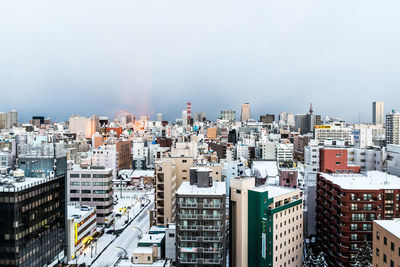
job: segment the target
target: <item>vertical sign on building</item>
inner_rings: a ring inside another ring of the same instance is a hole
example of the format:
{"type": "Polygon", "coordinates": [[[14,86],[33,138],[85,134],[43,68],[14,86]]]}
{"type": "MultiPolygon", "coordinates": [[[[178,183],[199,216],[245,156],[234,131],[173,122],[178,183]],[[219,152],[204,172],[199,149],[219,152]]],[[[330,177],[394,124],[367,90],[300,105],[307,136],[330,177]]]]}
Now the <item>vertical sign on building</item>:
{"type": "Polygon", "coordinates": [[[261,252],[263,260],[264,259],[266,259],[266,220],[264,219],[262,219],[262,248],[262,252],[261,252]]]}

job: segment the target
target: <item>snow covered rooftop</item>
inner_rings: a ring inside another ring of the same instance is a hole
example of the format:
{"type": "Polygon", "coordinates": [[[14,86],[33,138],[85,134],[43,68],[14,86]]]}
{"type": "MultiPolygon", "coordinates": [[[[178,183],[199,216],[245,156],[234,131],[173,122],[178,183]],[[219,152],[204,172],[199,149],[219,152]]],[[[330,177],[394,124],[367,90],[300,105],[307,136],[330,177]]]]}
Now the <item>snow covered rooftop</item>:
{"type": "Polygon", "coordinates": [[[361,174],[321,174],[324,178],[339,186],[344,189],[356,189],[365,190],[388,189],[400,189],[400,178],[396,176],[390,175],[386,173],[378,171],[368,171],[365,175],[361,174]]]}
{"type": "Polygon", "coordinates": [[[260,172],[261,178],[271,177],[275,177],[278,176],[278,169],[276,161],[253,161],[252,166],[253,174],[255,170],[258,170],[260,172]]]}
{"type": "Polygon", "coordinates": [[[377,220],[373,221],[375,222],[383,228],[394,235],[398,238],[400,238],[400,219],[395,219],[393,220],[377,220]]]}
{"type": "Polygon", "coordinates": [[[191,186],[189,182],[182,182],[181,186],[179,188],[176,193],[180,195],[221,195],[226,194],[226,186],[225,182],[213,182],[213,185],[210,187],[199,187],[196,185],[192,185],[191,186]]]}
{"type": "Polygon", "coordinates": [[[252,189],[250,190],[253,191],[260,192],[264,192],[268,191],[268,197],[272,198],[275,197],[290,193],[294,192],[295,191],[299,189],[294,189],[286,187],[278,186],[266,185],[262,185],[264,186],[259,186],[252,189]]]}

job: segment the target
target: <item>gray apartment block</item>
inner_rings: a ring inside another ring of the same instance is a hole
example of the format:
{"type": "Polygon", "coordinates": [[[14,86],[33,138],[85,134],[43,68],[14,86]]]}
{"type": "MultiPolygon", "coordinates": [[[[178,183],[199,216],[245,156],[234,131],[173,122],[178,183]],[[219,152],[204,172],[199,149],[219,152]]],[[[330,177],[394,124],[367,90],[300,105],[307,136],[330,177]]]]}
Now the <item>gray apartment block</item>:
{"type": "Polygon", "coordinates": [[[197,175],[191,170],[191,177],[190,182],[183,182],[179,188],[176,194],[176,266],[226,266],[226,218],[225,214],[226,188],[224,182],[212,182],[211,177],[207,178],[211,170],[204,168],[198,168],[197,175]]]}
{"type": "Polygon", "coordinates": [[[68,194],[68,202],[78,202],[82,205],[87,205],[96,208],[97,223],[102,224],[110,224],[113,219],[113,171],[111,168],[105,169],[104,167],[86,166],[80,166],[74,165],[72,170],[68,170],[67,190],[68,194]]]}

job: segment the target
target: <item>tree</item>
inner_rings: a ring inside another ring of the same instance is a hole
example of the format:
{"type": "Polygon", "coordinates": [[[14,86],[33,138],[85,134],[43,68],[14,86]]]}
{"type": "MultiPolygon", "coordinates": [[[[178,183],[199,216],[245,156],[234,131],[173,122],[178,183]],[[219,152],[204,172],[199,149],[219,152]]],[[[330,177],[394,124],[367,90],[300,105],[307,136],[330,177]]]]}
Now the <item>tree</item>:
{"type": "Polygon", "coordinates": [[[372,250],[370,245],[365,239],[364,242],[359,248],[355,258],[355,266],[360,267],[372,267],[372,250]]]}
{"type": "Polygon", "coordinates": [[[328,267],[328,265],[325,259],[323,252],[320,252],[316,258],[315,262],[316,264],[316,266],[321,267],[328,267]]]}

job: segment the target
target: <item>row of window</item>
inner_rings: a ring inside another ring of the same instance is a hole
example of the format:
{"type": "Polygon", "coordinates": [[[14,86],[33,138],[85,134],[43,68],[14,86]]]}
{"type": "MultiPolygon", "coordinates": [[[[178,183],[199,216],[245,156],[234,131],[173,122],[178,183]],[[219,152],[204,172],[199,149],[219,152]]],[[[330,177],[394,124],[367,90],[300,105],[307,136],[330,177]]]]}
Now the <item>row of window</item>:
{"type": "Polygon", "coordinates": [[[112,181],[108,182],[70,182],[70,185],[73,186],[107,186],[112,185],[112,181]]]}
{"type": "Polygon", "coordinates": [[[112,177],[112,173],[102,174],[74,174],[72,173],[68,175],[70,176],[68,177],[73,178],[107,178],[112,177]]]}

